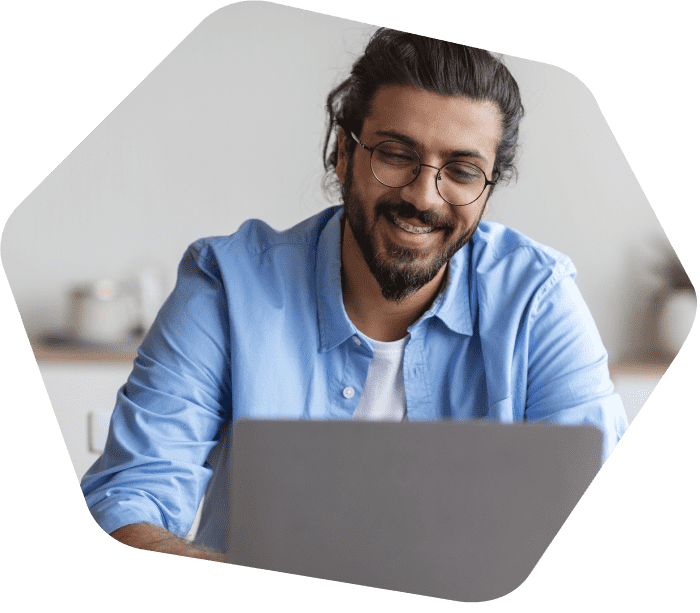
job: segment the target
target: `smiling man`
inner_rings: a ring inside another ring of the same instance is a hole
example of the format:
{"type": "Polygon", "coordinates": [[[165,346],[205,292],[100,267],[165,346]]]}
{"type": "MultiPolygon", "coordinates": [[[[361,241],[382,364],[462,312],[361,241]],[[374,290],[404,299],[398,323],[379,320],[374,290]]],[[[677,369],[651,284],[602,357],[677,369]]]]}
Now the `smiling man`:
{"type": "Polygon", "coordinates": [[[350,135],[367,153],[359,153],[357,166],[347,147],[348,132],[341,128],[338,139],[337,177],[343,185],[345,221],[342,252],[345,308],[350,318],[362,332],[376,340],[395,341],[405,337],[408,328],[432,302],[441,286],[449,260],[473,235],[485,210],[490,193],[496,152],[502,129],[499,110],[493,102],[446,96],[405,85],[382,86],[375,95],[361,131],[363,138],[377,144],[368,146],[350,130],[350,135]]]}
{"type": "Polygon", "coordinates": [[[603,431],[606,458],[627,427],[626,415],[609,379],[607,355],[590,314],[574,282],[575,269],[567,257],[501,225],[480,221],[495,188],[512,174],[522,108],[517,84],[504,65],[489,52],[384,29],[377,31],[345,81],[329,94],[325,166],[340,188],[343,202],[280,234],[258,220],[248,221],[232,236],[203,239],[190,246],[180,265],[177,284],[143,343],[129,379],[119,393],[104,454],[86,474],[81,485],[94,518],[112,536],[135,547],[221,560],[228,522],[228,467],[232,425],[238,419],[498,420],[504,423],[547,420],[565,424],[594,424],[603,431]],[[202,496],[205,502],[195,545],[179,539],[189,531],[202,496]]]}

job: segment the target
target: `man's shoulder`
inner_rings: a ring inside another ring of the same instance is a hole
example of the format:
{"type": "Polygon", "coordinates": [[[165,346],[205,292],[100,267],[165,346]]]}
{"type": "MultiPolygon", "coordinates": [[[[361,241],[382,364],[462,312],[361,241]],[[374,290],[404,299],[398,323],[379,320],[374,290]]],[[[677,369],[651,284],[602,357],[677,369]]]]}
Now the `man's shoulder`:
{"type": "Polygon", "coordinates": [[[250,219],[242,223],[238,230],[232,234],[224,236],[211,236],[202,238],[194,242],[190,247],[199,257],[206,257],[236,254],[240,256],[246,254],[250,256],[260,255],[276,248],[288,246],[313,247],[317,244],[322,231],[331,218],[337,213],[339,207],[330,207],[308,218],[285,230],[277,230],[261,219],[250,219]]]}
{"type": "Polygon", "coordinates": [[[575,274],[575,269],[569,257],[553,248],[538,242],[514,229],[497,222],[482,222],[473,236],[473,245],[472,252],[477,264],[485,268],[505,263],[529,269],[536,267],[552,270],[559,270],[575,274]]]}

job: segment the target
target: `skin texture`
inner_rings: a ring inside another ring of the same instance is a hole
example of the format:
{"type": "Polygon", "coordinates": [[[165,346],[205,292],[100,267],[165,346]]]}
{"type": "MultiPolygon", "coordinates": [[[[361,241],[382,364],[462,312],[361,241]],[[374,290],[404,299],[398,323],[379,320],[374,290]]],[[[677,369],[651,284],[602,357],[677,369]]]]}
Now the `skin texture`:
{"type": "MultiPolygon", "coordinates": [[[[441,288],[448,261],[472,236],[486,208],[490,190],[486,190],[477,201],[467,206],[453,206],[444,201],[437,191],[435,169],[424,167],[414,182],[401,188],[386,187],[377,181],[371,170],[369,152],[357,145],[350,159],[345,150],[345,139],[350,136],[339,131],[337,175],[344,188],[345,219],[342,250],[343,299],[349,318],[366,335],[380,341],[398,340],[407,334],[407,328],[427,310],[441,288]],[[393,220],[416,227],[434,227],[433,232],[416,234],[399,227],[393,220]]],[[[385,140],[404,140],[420,154],[422,163],[438,167],[450,161],[467,161],[479,165],[491,180],[497,145],[501,134],[500,113],[493,103],[440,95],[406,86],[388,86],[379,89],[363,126],[360,141],[372,147],[385,140]],[[455,155],[456,151],[471,155],[455,155]]]]}
{"type": "Polygon", "coordinates": [[[160,527],[144,523],[138,523],[122,527],[111,533],[112,537],[121,542],[132,547],[183,556],[224,562],[224,553],[196,546],[175,536],[168,531],[160,527]]]}

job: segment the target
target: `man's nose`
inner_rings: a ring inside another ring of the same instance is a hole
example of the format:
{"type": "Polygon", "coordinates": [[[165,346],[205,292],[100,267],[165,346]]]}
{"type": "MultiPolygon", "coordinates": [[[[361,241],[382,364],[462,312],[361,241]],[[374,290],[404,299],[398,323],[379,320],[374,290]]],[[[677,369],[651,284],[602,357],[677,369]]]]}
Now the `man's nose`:
{"type": "Polygon", "coordinates": [[[438,191],[436,178],[441,170],[437,167],[426,164],[420,164],[416,171],[418,176],[410,183],[401,189],[401,197],[415,206],[418,210],[426,210],[435,208],[447,204],[438,191]]]}

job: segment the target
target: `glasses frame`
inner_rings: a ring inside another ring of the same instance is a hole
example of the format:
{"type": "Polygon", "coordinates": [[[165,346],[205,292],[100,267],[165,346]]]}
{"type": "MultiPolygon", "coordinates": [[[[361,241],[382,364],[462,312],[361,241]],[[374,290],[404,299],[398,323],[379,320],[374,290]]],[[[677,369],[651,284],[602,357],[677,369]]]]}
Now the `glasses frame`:
{"type": "Polygon", "coordinates": [[[404,143],[390,140],[383,141],[372,147],[365,144],[350,130],[350,135],[359,145],[370,153],[370,166],[373,175],[378,182],[387,187],[394,188],[401,188],[409,185],[418,178],[423,166],[437,170],[435,182],[437,192],[443,200],[452,206],[467,206],[475,202],[481,197],[488,186],[495,186],[500,178],[500,174],[497,170],[498,175],[494,181],[489,180],[483,169],[476,165],[469,162],[448,162],[441,167],[437,167],[422,163],[420,156],[417,151],[404,143]],[[376,174],[373,165],[373,155],[375,150],[382,145],[388,143],[395,143],[408,148],[415,153],[418,160],[418,171],[412,179],[403,185],[395,186],[389,185],[380,180],[376,174]],[[442,170],[447,166],[454,163],[467,164],[479,170],[484,177],[485,181],[483,189],[475,199],[465,204],[456,204],[451,202],[444,197],[440,191],[439,186],[442,170]]]}

